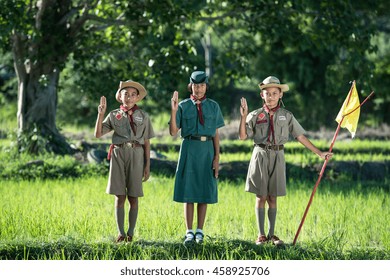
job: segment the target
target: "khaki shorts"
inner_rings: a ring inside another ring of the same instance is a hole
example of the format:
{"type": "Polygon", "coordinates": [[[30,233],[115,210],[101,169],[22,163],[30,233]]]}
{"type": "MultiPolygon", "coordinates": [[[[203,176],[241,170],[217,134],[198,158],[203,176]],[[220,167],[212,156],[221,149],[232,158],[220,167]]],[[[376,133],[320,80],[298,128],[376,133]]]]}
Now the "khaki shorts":
{"type": "Polygon", "coordinates": [[[260,196],[286,196],[286,175],[285,166],[284,151],[265,150],[259,147],[255,146],[251,158],[248,169],[245,190],[260,196]]]}
{"type": "Polygon", "coordinates": [[[142,181],[144,168],[144,151],[142,147],[132,147],[126,145],[122,147],[115,146],[112,152],[110,164],[110,168],[107,188],[106,191],[108,194],[119,195],[125,195],[133,197],[143,197],[142,181]]]}

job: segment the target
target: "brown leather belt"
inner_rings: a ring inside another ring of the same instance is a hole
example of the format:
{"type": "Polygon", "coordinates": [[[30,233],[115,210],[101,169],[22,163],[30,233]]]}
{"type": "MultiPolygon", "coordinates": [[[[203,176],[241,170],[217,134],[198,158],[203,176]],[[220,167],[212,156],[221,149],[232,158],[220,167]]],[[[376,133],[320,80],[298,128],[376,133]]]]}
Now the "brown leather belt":
{"type": "Polygon", "coordinates": [[[187,139],[201,141],[203,142],[206,141],[212,140],[212,137],[210,136],[198,136],[190,135],[183,138],[187,139]]]}
{"type": "Polygon", "coordinates": [[[255,144],[253,145],[261,148],[265,150],[272,150],[277,151],[282,150],[284,149],[284,145],[273,145],[259,144],[255,144]]]}
{"type": "Polygon", "coordinates": [[[117,147],[123,148],[124,147],[131,147],[133,148],[138,147],[142,147],[142,145],[138,143],[134,142],[124,142],[126,143],[118,144],[113,144],[117,147]]]}

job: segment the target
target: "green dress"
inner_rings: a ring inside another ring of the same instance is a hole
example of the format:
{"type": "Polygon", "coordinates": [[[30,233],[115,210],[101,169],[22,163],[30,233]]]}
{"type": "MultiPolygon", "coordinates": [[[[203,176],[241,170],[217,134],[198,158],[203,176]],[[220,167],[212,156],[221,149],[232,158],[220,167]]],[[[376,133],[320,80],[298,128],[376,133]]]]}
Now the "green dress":
{"type": "Polygon", "coordinates": [[[208,204],[217,203],[218,199],[217,181],[214,175],[212,164],[214,156],[214,149],[213,140],[204,141],[185,139],[189,136],[207,136],[214,137],[217,129],[225,125],[219,105],[214,100],[207,98],[202,101],[202,111],[204,119],[204,125],[200,124],[196,104],[189,98],[180,102],[176,118],[177,125],[181,130],[181,136],[183,140],[181,145],[178,163],[176,171],[174,191],[174,201],[188,203],[206,203],[208,204]]]}

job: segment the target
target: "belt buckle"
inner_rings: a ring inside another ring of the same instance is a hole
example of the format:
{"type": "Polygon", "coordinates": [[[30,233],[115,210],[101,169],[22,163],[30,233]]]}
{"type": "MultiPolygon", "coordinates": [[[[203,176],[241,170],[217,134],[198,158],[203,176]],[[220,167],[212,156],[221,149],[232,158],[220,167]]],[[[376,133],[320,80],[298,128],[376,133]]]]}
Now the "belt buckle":
{"type": "Polygon", "coordinates": [[[264,150],[269,151],[272,149],[272,145],[267,145],[266,143],[265,148],[266,149],[264,150]]]}
{"type": "Polygon", "coordinates": [[[131,142],[127,142],[126,145],[127,146],[133,148],[135,147],[135,143],[131,142]]]}
{"type": "Polygon", "coordinates": [[[205,136],[201,136],[200,138],[200,142],[201,141],[203,142],[207,140],[207,137],[205,136]]]}

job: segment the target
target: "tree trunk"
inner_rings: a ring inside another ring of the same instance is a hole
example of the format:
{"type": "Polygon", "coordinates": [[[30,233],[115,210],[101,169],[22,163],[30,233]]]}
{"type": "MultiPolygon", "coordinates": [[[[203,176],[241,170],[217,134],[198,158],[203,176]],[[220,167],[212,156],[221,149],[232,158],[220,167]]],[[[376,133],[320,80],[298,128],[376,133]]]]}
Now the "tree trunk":
{"type": "Polygon", "coordinates": [[[47,65],[43,64],[34,67],[30,65],[29,61],[23,61],[23,56],[24,50],[21,46],[21,37],[15,34],[13,42],[13,52],[15,69],[18,79],[18,109],[17,113],[18,127],[18,143],[19,151],[26,151],[30,153],[39,153],[44,151],[44,150],[60,154],[67,154],[72,152],[70,145],[66,142],[65,138],[60,134],[56,126],[57,94],[57,89],[60,71],[55,67],[49,72],[50,64],[47,65]],[[42,74],[44,68],[48,74],[42,74]]]}
{"type": "Polygon", "coordinates": [[[72,47],[72,38],[69,34],[70,29],[64,20],[71,7],[68,0],[56,1],[46,0],[36,2],[37,13],[35,17],[35,29],[32,36],[23,31],[13,30],[11,36],[14,65],[18,80],[18,109],[17,113],[18,129],[18,143],[19,151],[26,151],[32,153],[38,153],[46,151],[62,154],[72,153],[71,147],[59,132],[56,126],[57,92],[60,72],[72,47]]]}
{"type": "Polygon", "coordinates": [[[56,68],[52,73],[44,75],[39,75],[38,71],[31,71],[25,75],[18,75],[19,79],[18,86],[18,113],[17,111],[18,120],[19,150],[26,150],[31,153],[38,153],[44,150],[60,154],[67,154],[72,152],[70,146],[59,132],[56,125],[57,95],[57,87],[59,79],[59,72],[56,68]]]}

